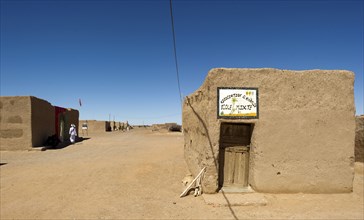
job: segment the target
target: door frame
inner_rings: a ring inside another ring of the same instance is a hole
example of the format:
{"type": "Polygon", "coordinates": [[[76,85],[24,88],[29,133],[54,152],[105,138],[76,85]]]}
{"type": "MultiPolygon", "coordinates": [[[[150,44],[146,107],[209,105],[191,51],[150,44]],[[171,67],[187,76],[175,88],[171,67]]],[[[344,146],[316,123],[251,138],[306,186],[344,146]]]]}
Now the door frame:
{"type": "MultiPolygon", "coordinates": [[[[222,128],[223,124],[227,124],[244,125],[248,125],[250,126],[250,130],[249,134],[250,138],[249,144],[250,148],[248,150],[248,164],[246,169],[248,174],[247,177],[247,187],[249,187],[249,183],[250,163],[251,165],[250,158],[251,158],[250,154],[252,147],[252,143],[251,141],[253,134],[255,123],[244,122],[240,122],[222,121],[219,125],[219,157],[218,162],[219,160],[218,180],[218,187],[219,191],[223,186],[224,188],[224,177],[225,157],[225,148],[222,137],[222,128]]],[[[245,188],[246,186],[242,187],[239,188],[245,188]]]]}

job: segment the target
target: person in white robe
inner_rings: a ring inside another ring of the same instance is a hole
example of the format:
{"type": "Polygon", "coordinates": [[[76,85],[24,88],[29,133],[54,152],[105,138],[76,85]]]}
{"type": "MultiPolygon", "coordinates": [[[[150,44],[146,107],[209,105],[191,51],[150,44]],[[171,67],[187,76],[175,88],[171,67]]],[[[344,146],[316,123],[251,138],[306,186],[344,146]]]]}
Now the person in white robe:
{"type": "Polygon", "coordinates": [[[76,127],[74,124],[71,124],[70,131],[69,129],[70,139],[71,143],[75,143],[76,137],[77,136],[76,127]]]}

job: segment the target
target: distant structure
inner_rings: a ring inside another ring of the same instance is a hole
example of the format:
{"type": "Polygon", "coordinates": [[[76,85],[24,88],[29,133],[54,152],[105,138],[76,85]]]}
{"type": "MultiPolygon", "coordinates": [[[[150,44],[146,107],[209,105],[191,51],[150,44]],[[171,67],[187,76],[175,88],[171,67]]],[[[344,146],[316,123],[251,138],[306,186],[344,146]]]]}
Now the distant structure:
{"type": "Polygon", "coordinates": [[[88,137],[88,121],[86,120],[85,122],[81,122],[80,120],[80,125],[82,126],[80,126],[82,130],[82,135],[87,135],[88,137]]]}
{"type": "Polygon", "coordinates": [[[166,132],[168,131],[177,132],[181,131],[181,125],[179,125],[176,123],[166,123],[162,124],[154,124],[150,127],[152,127],[152,131],[166,132]]]}
{"type": "Polygon", "coordinates": [[[2,96],[0,99],[0,105],[1,115],[0,122],[1,126],[0,139],[0,150],[28,150],[34,147],[42,146],[49,136],[56,135],[60,141],[69,140],[69,136],[68,131],[71,124],[78,124],[79,113],[78,110],[53,106],[49,102],[32,96],[2,96]]]}
{"type": "MultiPolygon", "coordinates": [[[[123,131],[126,131],[127,127],[132,127],[127,122],[107,121],[91,120],[80,120],[79,123],[79,127],[85,127],[86,123],[87,124],[87,135],[93,136],[91,135],[96,134],[102,132],[123,131]]],[[[85,133],[86,135],[86,132],[84,132],[85,133]]]]}
{"type": "Polygon", "coordinates": [[[84,126],[86,123],[87,125],[87,132],[91,135],[95,133],[102,132],[111,131],[111,126],[109,121],[105,121],[91,120],[80,120],[79,123],[79,127],[84,126]]]}
{"type": "Polygon", "coordinates": [[[205,193],[215,193],[220,190],[228,192],[235,191],[240,192],[252,190],[257,192],[274,193],[332,193],[351,192],[353,188],[355,131],[355,112],[353,88],[354,84],[354,75],[351,71],[333,70],[318,70],[296,71],[273,69],[239,69],[219,68],[210,70],[201,88],[185,98],[183,108],[183,129],[185,141],[184,149],[186,161],[191,172],[196,175],[203,167],[207,168],[203,181],[203,189],[205,193]]]}

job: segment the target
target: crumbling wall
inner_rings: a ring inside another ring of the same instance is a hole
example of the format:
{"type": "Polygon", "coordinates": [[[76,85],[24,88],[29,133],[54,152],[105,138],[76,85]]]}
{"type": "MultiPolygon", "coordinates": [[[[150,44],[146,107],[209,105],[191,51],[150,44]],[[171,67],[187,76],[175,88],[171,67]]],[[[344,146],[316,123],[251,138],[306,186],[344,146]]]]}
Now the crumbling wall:
{"type": "Polygon", "coordinates": [[[30,112],[31,106],[30,97],[20,96],[16,96],[14,97],[0,97],[0,111],[1,109],[0,122],[1,127],[0,136],[0,150],[24,150],[32,148],[31,135],[31,116],[30,112]]]}
{"type": "Polygon", "coordinates": [[[204,191],[208,193],[216,192],[218,188],[218,162],[220,127],[221,122],[250,123],[255,124],[251,142],[250,160],[249,183],[253,189],[259,192],[280,193],[295,193],[300,192],[317,193],[348,192],[352,190],[354,153],[355,119],[354,97],[353,93],[354,73],[347,71],[319,70],[301,71],[293,71],[273,69],[234,69],[218,68],[210,71],[203,85],[194,93],[186,98],[183,109],[183,131],[189,135],[185,139],[185,153],[186,161],[193,173],[205,163],[210,171],[205,174],[204,185],[204,191]],[[259,89],[259,119],[249,120],[245,119],[229,120],[217,118],[217,87],[253,87],[259,89]],[[191,146],[187,143],[192,136],[195,143],[191,146]],[[191,99],[201,101],[188,104],[191,99]],[[205,132],[198,133],[197,128],[205,132]]]}
{"type": "Polygon", "coordinates": [[[356,127],[355,146],[355,161],[360,162],[364,162],[364,115],[362,115],[356,117],[356,127]]]}
{"type": "Polygon", "coordinates": [[[31,120],[32,146],[35,147],[42,146],[49,136],[55,135],[55,111],[54,107],[48,102],[44,100],[30,96],[31,106],[31,120]]]}

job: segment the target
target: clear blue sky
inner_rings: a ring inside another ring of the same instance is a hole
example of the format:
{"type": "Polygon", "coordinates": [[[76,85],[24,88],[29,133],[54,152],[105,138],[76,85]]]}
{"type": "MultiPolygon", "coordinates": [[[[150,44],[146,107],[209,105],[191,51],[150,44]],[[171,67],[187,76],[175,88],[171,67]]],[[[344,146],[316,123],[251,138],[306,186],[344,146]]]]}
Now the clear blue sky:
{"type": "MultiPolygon", "coordinates": [[[[147,124],[167,122],[181,122],[181,106],[177,85],[169,4],[169,0],[149,1],[123,1],[67,0],[7,1],[1,0],[1,96],[32,95],[46,100],[54,105],[79,109],[81,119],[109,120],[109,115],[119,121],[128,121],[133,124],[147,124]],[[82,107],[77,103],[80,97],[82,101],[82,107]]],[[[258,68],[267,67],[296,70],[315,69],[343,69],[352,71],[356,73],[355,90],[356,114],[363,114],[363,14],[364,6],[362,0],[322,1],[318,0],[294,1],[191,1],[173,0],[173,8],[181,88],[183,96],[193,93],[203,82],[210,68],[221,67],[258,68]]]]}

